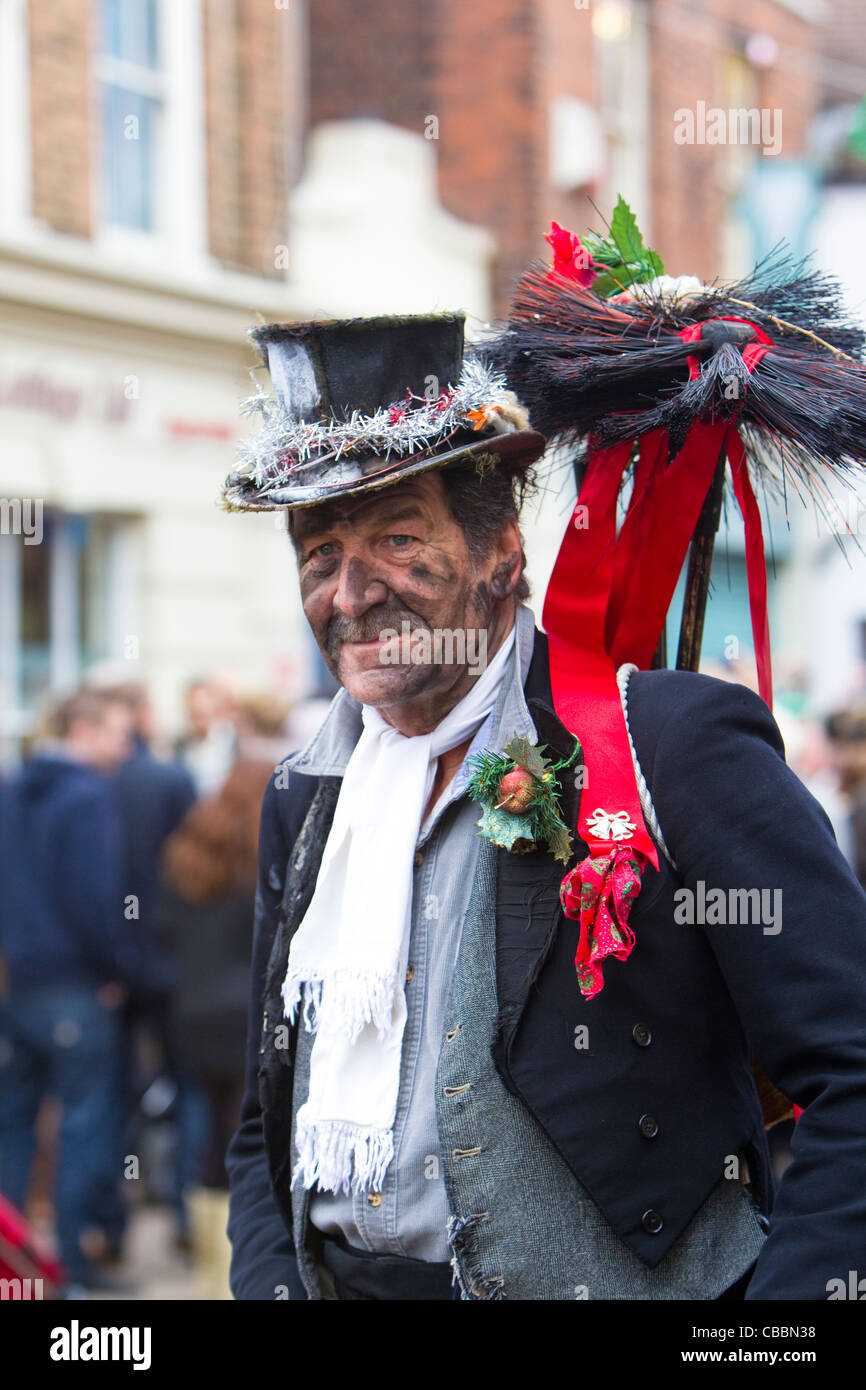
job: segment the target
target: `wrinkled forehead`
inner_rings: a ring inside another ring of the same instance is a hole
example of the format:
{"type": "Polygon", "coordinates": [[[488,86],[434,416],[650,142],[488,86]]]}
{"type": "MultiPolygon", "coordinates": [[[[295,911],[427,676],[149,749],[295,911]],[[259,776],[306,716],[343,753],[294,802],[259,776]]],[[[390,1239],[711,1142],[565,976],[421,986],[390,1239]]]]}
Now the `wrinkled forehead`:
{"type": "Polygon", "coordinates": [[[429,513],[431,506],[437,508],[443,503],[443,491],[441,478],[435,473],[419,478],[406,481],[368,495],[346,497],[288,512],[288,531],[296,546],[307,537],[339,524],[351,526],[403,520],[429,513]]]}

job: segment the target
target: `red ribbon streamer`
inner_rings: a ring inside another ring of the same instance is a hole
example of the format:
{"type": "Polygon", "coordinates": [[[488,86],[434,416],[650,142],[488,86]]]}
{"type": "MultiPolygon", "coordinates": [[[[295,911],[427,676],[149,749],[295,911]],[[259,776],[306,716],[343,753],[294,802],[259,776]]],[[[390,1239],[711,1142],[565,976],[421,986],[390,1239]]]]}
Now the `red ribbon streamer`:
{"type": "Polygon", "coordinates": [[[673,460],[667,464],[667,432],[663,435],[665,447],[662,455],[656,454],[653,475],[640,506],[648,514],[642,528],[647,533],[641,549],[636,547],[637,526],[626,535],[624,523],[619,542],[624,545],[621,566],[629,579],[621,612],[610,615],[615,634],[609,650],[615,667],[630,661],[643,670],[650,666],[705,498],[712,483],[726,429],[724,420],[709,424],[696,423],[690,428],[683,446],[673,460]]]}
{"type": "Polygon", "coordinates": [[[631,441],[594,454],[590,461],[574,514],[563,538],[545,598],[542,621],[548,637],[552,696],[556,712],[563,723],[580,737],[584,752],[586,793],[581,798],[578,832],[594,856],[611,853],[611,841],[598,838],[589,827],[595,806],[611,812],[625,811],[636,828],[629,843],[658,868],[658,854],[643,820],[628,736],[613,664],[604,646],[604,624],[613,571],[617,496],[632,449],[631,441]],[[578,527],[585,516],[589,524],[584,528],[578,527]]]}
{"type": "Polygon", "coordinates": [[[747,576],[753,639],[760,695],[772,710],[772,672],[768,614],[767,575],[760,512],[750,480],[744,446],[737,429],[731,425],[728,436],[728,454],[736,498],[744,520],[747,576]]]}
{"type": "MultiPolygon", "coordinates": [[[[695,421],[675,459],[668,461],[668,431],[653,430],[640,439],[632,496],[618,538],[616,534],[617,499],[635,441],[591,451],[584,481],[550,578],[541,618],[549,641],[551,687],[555,709],[562,722],[580,736],[585,756],[585,793],[581,798],[578,832],[591,852],[563,881],[560,897],[566,915],[582,922],[575,963],[582,994],[591,999],[603,986],[601,962],[609,954],[625,960],[635,941],[626,922],[647,862],[658,868],[658,853],[644,821],[615,671],[623,662],[649,667],[696,525],[724,450],[730,463],[736,497],[744,519],[748,588],[760,692],[769,705],[772,699],[766,571],[760,515],[749,477],[745,451],[734,420],[695,421]],[[604,816],[627,817],[634,827],[626,843],[615,844],[590,827],[599,808],[604,816]]],[[[742,359],[751,373],[771,344],[771,339],[752,323],[757,339],[742,348],[742,359]]],[[[696,323],[679,334],[686,343],[699,339],[702,325],[696,323]]],[[[688,357],[691,378],[702,370],[697,354],[688,357]]]]}
{"type": "Polygon", "coordinates": [[[628,509],[617,540],[612,583],[607,605],[605,624],[605,648],[611,650],[622,615],[627,606],[629,587],[634,577],[634,561],[651,542],[651,497],[657,474],[667,464],[668,438],[666,431],[659,429],[642,436],[635,466],[633,487],[628,509]]]}
{"type": "MultiPolygon", "coordinates": [[[[731,467],[735,493],[745,524],[748,591],[760,695],[773,707],[765,558],[760,516],[749,477],[744,448],[734,423],[720,420],[693,424],[679,453],[668,465],[666,458],[667,434],[656,430],[642,438],[632,497],[617,543],[613,579],[605,621],[605,644],[616,667],[629,661],[644,669],[651,664],[692,536],[724,446],[731,467]]],[[[758,341],[747,343],[740,355],[751,373],[773,342],[763,329],[744,319],[726,315],[724,321],[743,323],[752,328],[758,341]]],[[[679,333],[685,343],[699,340],[703,324],[694,324],[679,333]]],[[[701,370],[697,354],[688,357],[690,376],[693,380],[701,370]]]]}

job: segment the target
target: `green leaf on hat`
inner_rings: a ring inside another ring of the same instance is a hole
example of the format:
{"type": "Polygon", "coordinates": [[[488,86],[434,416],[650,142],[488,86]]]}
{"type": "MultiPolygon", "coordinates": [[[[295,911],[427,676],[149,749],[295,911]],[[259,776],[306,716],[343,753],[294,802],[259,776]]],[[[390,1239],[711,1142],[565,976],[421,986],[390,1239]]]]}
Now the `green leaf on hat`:
{"type": "Polygon", "coordinates": [[[611,223],[611,232],[613,240],[620,253],[622,261],[627,264],[631,262],[639,263],[646,257],[646,251],[642,235],[637,225],[636,219],[630,207],[620,193],[613,213],[611,223]]]}

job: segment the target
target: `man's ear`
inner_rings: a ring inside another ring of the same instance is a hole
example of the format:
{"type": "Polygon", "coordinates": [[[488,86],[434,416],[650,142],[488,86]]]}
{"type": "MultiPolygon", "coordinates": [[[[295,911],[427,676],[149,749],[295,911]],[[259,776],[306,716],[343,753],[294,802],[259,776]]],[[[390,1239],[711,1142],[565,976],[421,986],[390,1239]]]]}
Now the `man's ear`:
{"type": "Polygon", "coordinates": [[[493,563],[490,578],[490,593],[495,600],[501,601],[513,595],[519,581],[522,570],[523,548],[518,522],[514,518],[501,531],[494,548],[492,559],[493,563]]]}

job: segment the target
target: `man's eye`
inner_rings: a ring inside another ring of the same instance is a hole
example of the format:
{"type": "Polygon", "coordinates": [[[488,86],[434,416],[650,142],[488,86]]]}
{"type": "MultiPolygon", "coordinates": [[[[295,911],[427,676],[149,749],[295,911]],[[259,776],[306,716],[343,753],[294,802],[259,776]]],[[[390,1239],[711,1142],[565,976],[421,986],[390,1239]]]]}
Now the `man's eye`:
{"type": "Polygon", "coordinates": [[[405,548],[405,544],[411,544],[415,538],[411,536],[402,534],[393,534],[388,537],[388,540],[394,543],[396,548],[405,548]]]}
{"type": "Polygon", "coordinates": [[[325,542],[307,552],[307,561],[317,556],[321,558],[326,558],[330,552],[328,547],[334,547],[336,542],[325,542]]]}

